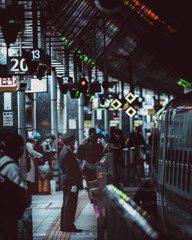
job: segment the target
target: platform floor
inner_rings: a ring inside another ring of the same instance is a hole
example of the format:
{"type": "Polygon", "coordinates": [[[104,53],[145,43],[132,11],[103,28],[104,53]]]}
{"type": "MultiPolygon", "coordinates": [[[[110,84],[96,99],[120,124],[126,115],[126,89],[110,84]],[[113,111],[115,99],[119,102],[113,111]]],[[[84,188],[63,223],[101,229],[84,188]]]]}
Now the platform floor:
{"type": "Polygon", "coordinates": [[[32,210],[33,234],[33,239],[36,240],[64,239],[71,240],[75,239],[92,240],[97,240],[97,220],[94,213],[93,206],[89,201],[87,191],[83,190],[79,192],[78,206],[76,213],[76,220],[75,224],[77,228],[83,229],[83,232],[79,233],[65,233],[60,231],[60,216],[62,203],[63,193],[62,191],[58,191],[54,194],[50,195],[32,195],[32,202],[31,206],[32,210]]]}

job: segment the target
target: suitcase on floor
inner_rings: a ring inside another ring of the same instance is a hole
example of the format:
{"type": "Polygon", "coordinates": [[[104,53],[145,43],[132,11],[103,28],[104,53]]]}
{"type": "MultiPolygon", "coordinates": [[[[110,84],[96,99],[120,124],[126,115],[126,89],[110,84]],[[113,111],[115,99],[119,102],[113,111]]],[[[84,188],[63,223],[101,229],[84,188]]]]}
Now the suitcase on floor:
{"type": "Polygon", "coordinates": [[[38,193],[41,194],[49,194],[51,193],[50,182],[50,178],[47,178],[43,180],[39,178],[38,179],[38,193]]]}

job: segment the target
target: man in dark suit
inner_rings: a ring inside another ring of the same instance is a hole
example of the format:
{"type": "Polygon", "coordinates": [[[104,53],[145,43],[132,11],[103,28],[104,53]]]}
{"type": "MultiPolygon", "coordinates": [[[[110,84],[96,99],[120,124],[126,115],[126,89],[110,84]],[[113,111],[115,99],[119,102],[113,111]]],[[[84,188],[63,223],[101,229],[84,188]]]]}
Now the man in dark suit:
{"type": "Polygon", "coordinates": [[[61,211],[61,231],[68,232],[79,232],[83,231],[81,229],[77,229],[74,224],[75,216],[77,206],[78,196],[78,191],[83,188],[82,182],[82,178],[78,162],[73,152],[76,138],[75,137],[75,131],[73,130],[69,130],[68,132],[64,133],[61,137],[64,143],[64,145],[61,151],[59,156],[59,160],[60,166],[62,170],[61,187],[63,190],[63,203],[61,211]]]}

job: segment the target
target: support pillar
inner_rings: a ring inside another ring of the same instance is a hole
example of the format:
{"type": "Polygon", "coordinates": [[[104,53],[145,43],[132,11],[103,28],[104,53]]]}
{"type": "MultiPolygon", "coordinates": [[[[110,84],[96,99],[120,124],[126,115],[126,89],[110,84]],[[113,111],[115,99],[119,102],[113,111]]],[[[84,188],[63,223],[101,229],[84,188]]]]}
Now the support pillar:
{"type": "Polygon", "coordinates": [[[68,124],[67,117],[67,94],[64,94],[63,97],[63,131],[64,133],[67,132],[68,126],[67,122],[68,124]]]}
{"type": "Polygon", "coordinates": [[[96,118],[95,114],[96,116],[95,111],[93,108],[92,111],[91,122],[92,124],[91,125],[94,129],[96,125],[96,121],[95,118],[96,118]]]}
{"type": "Polygon", "coordinates": [[[59,88],[57,84],[57,114],[58,118],[57,120],[58,128],[58,132],[62,133],[63,131],[63,97],[59,88]]]}
{"type": "MultiPolygon", "coordinates": [[[[17,92],[17,96],[18,116],[18,134],[23,137],[24,141],[24,146],[27,146],[26,145],[26,123],[25,106],[25,90],[23,91],[19,91],[17,92]]],[[[26,158],[26,148],[24,147],[24,152],[22,156],[20,158],[20,163],[21,173],[23,178],[26,179],[27,175],[26,158]]],[[[22,45],[21,34],[20,37],[20,57],[22,54],[22,45]]],[[[8,54],[7,55],[8,57],[8,54]]]]}
{"type": "MultiPolygon", "coordinates": [[[[18,134],[23,137],[24,141],[24,146],[26,145],[26,125],[25,108],[25,92],[18,91],[17,96],[18,114],[18,134]]],[[[25,180],[27,175],[26,162],[26,149],[24,148],[24,154],[21,156],[20,161],[20,165],[22,176],[25,180]]]]}
{"type": "Polygon", "coordinates": [[[106,107],[104,110],[104,130],[108,135],[109,131],[109,111],[106,107]]]}
{"type": "Polygon", "coordinates": [[[36,93],[33,93],[32,108],[32,131],[34,135],[36,131],[36,93]]]}
{"type": "Polygon", "coordinates": [[[78,101],[78,118],[79,134],[79,144],[81,144],[83,139],[84,139],[84,96],[83,96],[79,98],[78,101]]]}
{"type": "MultiPolygon", "coordinates": [[[[58,147],[58,134],[57,117],[57,85],[55,69],[53,68],[52,67],[51,76],[52,74],[51,83],[51,132],[56,138],[55,142],[56,148],[57,151],[58,147]]],[[[56,153],[55,156],[55,161],[58,165],[58,157],[56,153]]]]}

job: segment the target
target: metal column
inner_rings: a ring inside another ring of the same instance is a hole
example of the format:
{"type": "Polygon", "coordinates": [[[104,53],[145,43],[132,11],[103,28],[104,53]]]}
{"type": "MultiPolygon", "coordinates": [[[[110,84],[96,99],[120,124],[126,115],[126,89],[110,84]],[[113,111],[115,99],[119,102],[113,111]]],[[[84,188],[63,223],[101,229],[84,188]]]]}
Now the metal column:
{"type": "Polygon", "coordinates": [[[36,93],[33,93],[32,108],[32,131],[34,135],[36,131],[36,93]]]}
{"type": "Polygon", "coordinates": [[[67,96],[65,93],[63,96],[63,131],[64,133],[67,132],[68,127],[67,122],[67,96]]]}
{"type": "Polygon", "coordinates": [[[105,108],[104,111],[104,130],[108,135],[109,129],[109,110],[105,108]]]}
{"type": "MultiPolygon", "coordinates": [[[[18,113],[18,134],[22,136],[24,140],[24,146],[26,145],[26,125],[25,108],[25,92],[18,91],[17,95],[18,113]]],[[[20,161],[20,166],[22,175],[25,180],[26,178],[26,173],[27,175],[26,166],[26,149],[24,148],[24,154],[21,156],[20,161]]]]}
{"type": "Polygon", "coordinates": [[[79,98],[78,101],[78,118],[79,134],[79,144],[81,144],[84,137],[84,102],[83,100],[84,96],[83,96],[79,98]]]}
{"type": "MultiPolygon", "coordinates": [[[[56,138],[56,151],[58,148],[58,135],[57,118],[57,85],[55,69],[53,68],[52,67],[51,76],[52,76],[51,79],[51,132],[56,138]]],[[[58,157],[56,153],[55,155],[56,163],[58,162],[58,157]]]]}
{"type": "MultiPolygon", "coordinates": [[[[17,96],[18,114],[18,134],[23,137],[24,141],[24,146],[27,146],[26,145],[26,123],[25,106],[25,90],[23,91],[19,91],[17,92],[17,96]]],[[[26,148],[24,147],[24,153],[20,158],[20,163],[21,173],[24,179],[26,179],[27,174],[26,163],[26,148]]],[[[20,37],[20,57],[22,54],[22,49],[21,34],[20,37]]],[[[8,55],[8,50],[7,52],[7,57],[8,55]]]]}
{"type": "MultiPolygon", "coordinates": [[[[68,128],[67,111],[67,94],[64,94],[63,97],[63,131],[64,133],[67,132],[68,128]]],[[[68,77],[69,77],[69,51],[68,49],[64,49],[64,66],[65,76],[68,77]]]]}
{"type": "MultiPolygon", "coordinates": [[[[37,24],[37,4],[36,0],[34,0],[32,3],[32,9],[33,25],[33,49],[38,48],[38,41],[37,24]]],[[[37,119],[36,118],[36,110],[37,112],[36,103],[36,93],[33,93],[32,111],[32,129],[33,135],[36,131],[36,123],[37,119]]]]}
{"type": "Polygon", "coordinates": [[[63,97],[59,88],[57,84],[57,112],[58,116],[57,114],[58,118],[57,120],[58,128],[58,132],[60,132],[60,134],[63,130],[62,126],[63,127],[62,119],[63,115],[63,97]]]}
{"type": "MultiPolygon", "coordinates": [[[[123,113],[123,112],[121,108],[119,110],[119,130],[120,128],[122,131],[123,126],[122,128],[123,123],[122,125],[123,119],[123,115],[122,117],[123,113]]],[[[124,95],[124,83],[121,81],[119,85],[120,89],[119,93],[120,91],[120,99],[123,99],[124,95]]]]}
{"type": "Polygon", "coordinates": [[[92,113],[91,120],[92,124],[91,125],[94,129],[96,125],[95,116],[95,111],[96,110],[92,109],[92,113]]]}

